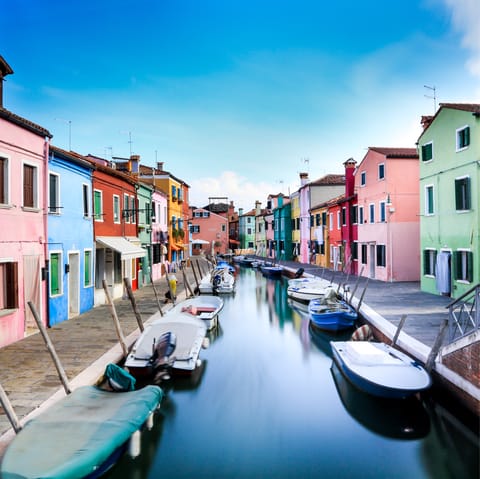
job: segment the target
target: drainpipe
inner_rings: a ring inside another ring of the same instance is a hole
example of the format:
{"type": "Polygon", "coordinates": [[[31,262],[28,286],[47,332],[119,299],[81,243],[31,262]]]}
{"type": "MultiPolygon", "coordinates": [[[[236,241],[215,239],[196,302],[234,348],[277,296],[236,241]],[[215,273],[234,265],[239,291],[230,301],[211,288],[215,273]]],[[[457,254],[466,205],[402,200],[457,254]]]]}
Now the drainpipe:
{"type": "Polygon", "coordinates": [[[49,313],[49,270],[48,241],[48,202],[49,194],[48,196],[49,180],[49,154],[50,138],[45,136],[44,143],[44,168],[43,209],[44,213],[43,218],[43,235],[44,257],[44,266],[46,274],[41,276],[41,280],[45,280],[44,287],[45,303],[45,307],[44,309],[46,316],[43,324],[49,325],[50,320],[49,313]]]}

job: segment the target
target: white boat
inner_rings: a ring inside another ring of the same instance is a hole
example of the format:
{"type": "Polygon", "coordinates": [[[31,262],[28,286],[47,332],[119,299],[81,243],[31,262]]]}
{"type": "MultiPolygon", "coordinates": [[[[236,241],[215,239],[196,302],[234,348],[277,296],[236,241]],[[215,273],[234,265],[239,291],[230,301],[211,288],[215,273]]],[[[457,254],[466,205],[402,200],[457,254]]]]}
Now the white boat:
{"type": "Polygon", "coordinates": [[[204,343],[207,332],[207,326],[203,321],[187,313],[171,311],[147,325],[135,343],[125,362],[125,366],[133,376],[143,376],[152,374],[166,363],[173,369],[189,372],[193,371],[202,362],[199,358],[200,351],[204,343]],[[164,361],[155,354],[162,341],[167,333],[171,333],[177,339],[172,355],[164,361]]]}
{"type": "Polygon", "coordinates": [[[229,272],[227,268],[222,269],[215,269],[205,275],[201,280],[199,284],[199,289],[200,293],[205,294],[227,294],[235,292],[235,277],[229,272]]]}
{"type": "Polygon", "coordinates": [[[287,290],[287,296],[296,301],[308,304],[312,299],[323,298],[332,291],[333,287],[327,284],[325,281],[318,278],[295,278],[289,280],[287,290]]]}
{"type": "Polygon", "coordinates": [[[218,315],[224,305],[223,300],[217,296],[207,295],[209,296],[202,295],[204,296],[196,296],[177,303],[173,308],[169,310],[168,314],[176,313],[180,312],[189,314],[203,321],[209,331],[212,329],[218,324],[218,315]]]}
{"type": "Polygon", "coordinates": [[[391,398],[404,398],[431,387],[431,379],[429,374],[419,363],[400,351],[382,342],[354,341],[330,341],[334,359],[341,371],[351,383],[363,391],[376,396],[391,398]]]}

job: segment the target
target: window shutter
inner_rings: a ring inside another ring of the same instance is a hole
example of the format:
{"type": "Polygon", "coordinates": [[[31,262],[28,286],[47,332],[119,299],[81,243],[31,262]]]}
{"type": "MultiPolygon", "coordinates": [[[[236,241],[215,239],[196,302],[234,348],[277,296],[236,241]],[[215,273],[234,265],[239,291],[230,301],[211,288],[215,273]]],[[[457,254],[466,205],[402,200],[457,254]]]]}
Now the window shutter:
{"type": "Polygon", "coordinates": [[[471,208],[471,201],[470,182],[470,177],[466,177],[464,181],[465,189],[465,209],[468,210],[471,208]]]}
{"type": "Polygon", "coordinates": [[[456,251],[454,252],[453,253],[453,275],[456,280],[458,280],[461,272],[461,255],[456,251]]]}
{"type": "Polygon", "coordinates": [[[59,254],[52,254],[50,258],[50,278],[51,292],[50,290],[51,295],[59,294],[59,254]]]}
{"type": "Polygon", "coordinates": [[[423,273],[424,275],[429,274],[429,254],[428,250],[424,250],[423,253],[423,273]]]}
{"type": "Polygon", "coordinates": [[[472,282],[473,282],[473,253],[471,252],[467,252],[467,281],[472,282]]]}
{"type": "Polygon", "coordinates": [[[470,143],[470,128],[466,126],[464,134],[465,135],[464,140],[464,146],[468,146],[470,143]]]}

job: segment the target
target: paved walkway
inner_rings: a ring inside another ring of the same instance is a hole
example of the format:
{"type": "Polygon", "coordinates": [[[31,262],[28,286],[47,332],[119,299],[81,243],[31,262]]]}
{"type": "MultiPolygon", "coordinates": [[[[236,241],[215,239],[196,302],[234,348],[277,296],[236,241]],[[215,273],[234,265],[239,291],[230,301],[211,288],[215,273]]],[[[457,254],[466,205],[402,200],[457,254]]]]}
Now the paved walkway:
{"type": "MultiPolygon", "coordinates": [[[[281,262],[293,271],[303,266],[306,274],[313,274],[338,284],[348,283],[351,291],[356,287],[355,297],[359,299],[366,287],[363,303],[394,325],[398,322],[403,313],[409,315],[403,330],[430,348],[438,332],[440,324],[447,314],[446,305],[450,302],[449,298],[419,292],[419,283],[386,283],[370,280],[364,278],[350,277],[319,268],[292,262],[281,262]]],[[[77,317],[48,329],[48,333],[62,364],[72,388],[85,384],[91,384],[99,377],[108,362],[119,362],[122,358],[122,350],[119,344],[109,306],[97,307],[77,317]]],[[[7,395],[18,418],[22,421],[29,415],[33,414],[65,394],[50,356],[40,334],[33,334],[20,341],[0,349],[0,383],[7,395]]],[[[138,327],[131,303],[127,298],[114,301],[115,309],[128,345],[132,345],[138,336],[138,327]]],[[[144,322],[159,310],[152,285],[148,285],[135,292],[135,299],[144,322]]],[[[0,456],[13,435],[8,418],[0,406],[0,456]]],[[[179,299],[186,295],[182,272],[175,275],[179,281],[178,290],[179,299]]],[[[155,285],[162,301],[167,290],[167,283],[164,279],[155,285]]],[[[195,282],[192,268],[186,268],[188,282],[194,286],[195,282]]]]}

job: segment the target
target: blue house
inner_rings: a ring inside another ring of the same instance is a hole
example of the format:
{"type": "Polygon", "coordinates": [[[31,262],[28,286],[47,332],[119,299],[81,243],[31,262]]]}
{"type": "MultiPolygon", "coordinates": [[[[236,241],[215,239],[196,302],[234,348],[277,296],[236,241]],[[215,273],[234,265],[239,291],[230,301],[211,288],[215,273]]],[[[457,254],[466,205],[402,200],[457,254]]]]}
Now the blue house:
{"type": "Polygon", "coordinates": [[[50,326],[61,322],[78,315],[92,308],[94,304],[94,245],[92,207],[92,172],[95,166],[79,155],[51,146],[48,165],[48,301],[48,317],[50,326]]]}

